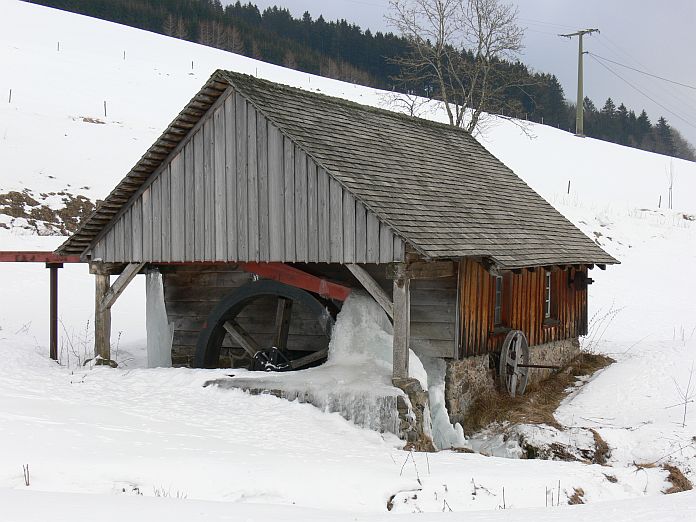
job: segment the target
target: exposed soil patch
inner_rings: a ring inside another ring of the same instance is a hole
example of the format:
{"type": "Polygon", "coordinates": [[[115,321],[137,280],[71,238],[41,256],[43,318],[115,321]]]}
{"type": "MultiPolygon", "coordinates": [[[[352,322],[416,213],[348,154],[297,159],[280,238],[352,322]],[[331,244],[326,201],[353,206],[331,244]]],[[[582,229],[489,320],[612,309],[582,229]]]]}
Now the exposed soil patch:
{"type": "Polygon", "coordinates": [[[10,229],[15,227],[27,229],[40,235],[68,235],[76,232],[81,221],[87,218],[93,211],[95,207],[94,203],[84,196],[80,195],[75,196],[65,191],[45,193],[36,196],[30,189],[26,189],[21,192],[15,191],[0,194],[0,213],[10,217],[10,223],[3,223],[1,227],[10,229]],[[56,195],[63,205],[56,208],[56,195]],[[51,206],[45,203],[50,197],[53,201],[51,206]]]}

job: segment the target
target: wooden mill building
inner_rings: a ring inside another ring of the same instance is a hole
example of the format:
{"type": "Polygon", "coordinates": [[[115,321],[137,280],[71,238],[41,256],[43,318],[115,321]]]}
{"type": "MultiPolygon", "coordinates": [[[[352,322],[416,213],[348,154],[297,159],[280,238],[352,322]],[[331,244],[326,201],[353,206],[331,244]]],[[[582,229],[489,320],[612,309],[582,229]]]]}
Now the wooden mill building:
{"type": "MultiPolygon", "coordinates": [[[[141,271],[157,269],[162,273],[167,314],[174,329],[171,360],[178,365],[216,366],[272,364],[293,369],[319,363],[325,358],[331,323],[351,289],[363,287],[383,306],[394,322],[394,377],[407,377],[409,347],[420,355],[447,359],[453,372],[468,359],[499,354],[510,331],[521,331],[530,345],[552,353],[587,333],[587,269],[616,262],[466,132],[452,127],[220,70],[208,81],[80,229],[60,247],[57,253],[79,255],[88,262],[97,278],[97,353],[109,359],[109,309],[129,280],[141,271]],[[108,275],[121,274],[112,286],[108,275]]],[[[452,385],[447,396],[456,398],[458,386],[452,385]]]]}

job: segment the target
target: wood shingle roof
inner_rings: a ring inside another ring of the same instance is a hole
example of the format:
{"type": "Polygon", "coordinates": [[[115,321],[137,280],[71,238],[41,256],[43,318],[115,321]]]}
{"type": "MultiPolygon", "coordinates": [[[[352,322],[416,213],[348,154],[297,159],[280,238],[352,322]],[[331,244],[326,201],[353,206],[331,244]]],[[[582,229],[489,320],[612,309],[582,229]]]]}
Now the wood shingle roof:
{"type": "MultiPolygon", "coordinates": [[[[220,93],[225,83],[248,100],[265,116],[399,236],[425,257],[456,259],[466,257],[487,258],[501,269],[568,264],[609,264],[617,262],[578,229],[472,137],[460,129],[286,86],[229,71],[217,71],[205,87],[220,93]]],[[[63,253],[82,253],[97,234],[105,218],[98,208],[77,233],[58,250],[63,253]]],[[[127,183],[128,175],[105,201],[106,208],[113,208],[134,192],[127,183]]]]}

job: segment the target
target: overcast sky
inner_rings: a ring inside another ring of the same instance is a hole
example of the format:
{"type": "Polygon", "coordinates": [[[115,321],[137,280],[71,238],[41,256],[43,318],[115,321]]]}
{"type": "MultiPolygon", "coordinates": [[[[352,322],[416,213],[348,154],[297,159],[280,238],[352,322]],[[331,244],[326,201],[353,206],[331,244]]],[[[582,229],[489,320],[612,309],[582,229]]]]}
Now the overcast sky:
{"type": "MultiPolygon", "coordinates": [[[[537,71],[553,73],[559,78],[567,98],[575,100],[577,80],[577,38],[570,40],[556,35],[589,27],[601,29],[601,34],[584,37],[585,49],[599,56],[692,86],[696,86],[696,0],[513,0],[518,7],[520,24],[526,27],[523,61],[537,71]]],[[[646,76],[611,63],[604,63],[635,87],[629,85],[600,65],[596,59],[585,56],[585,92],[600,109],[610,95],[617,105],[622,102],[637,112],[645,108],[654,123],[661,114],[688,139],[696,145],[696,90],[677,86],[646,76]]],[[[374,31],[391,31],[384,17],[389,10],[389,0],[250,0],[261,9],[275,5],[286,7],[297,17],[308,11],[316,18],[321,14],[328,20],[343,19],[374,31]]]]}

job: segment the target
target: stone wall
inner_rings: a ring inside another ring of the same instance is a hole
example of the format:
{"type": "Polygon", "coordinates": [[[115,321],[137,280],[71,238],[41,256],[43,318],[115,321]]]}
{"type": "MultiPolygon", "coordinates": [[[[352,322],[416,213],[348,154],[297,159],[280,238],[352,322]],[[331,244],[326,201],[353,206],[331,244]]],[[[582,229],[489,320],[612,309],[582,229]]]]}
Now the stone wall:
{"type": "MultiPolygon", "coordinates": [[[[448,360],[445,381],[445,396],[446,406],[452,423],[463,423],[467,410],[473,403],[475,399],[483,394],[495,392],[498,384],[497,372],[498,358],[494,353],[485,355],[467,357],[461,360],[448,360]]],[[[564,366],[580,353],[580,348],[578,338],[567,339],[530,347],[530,354],[531,364],[538,364],[564,366]]],[[[529,384],[537,383],[551,375],[552,369],[530,369],[529,384]]]]}

